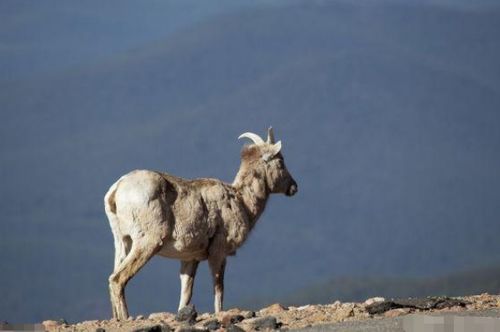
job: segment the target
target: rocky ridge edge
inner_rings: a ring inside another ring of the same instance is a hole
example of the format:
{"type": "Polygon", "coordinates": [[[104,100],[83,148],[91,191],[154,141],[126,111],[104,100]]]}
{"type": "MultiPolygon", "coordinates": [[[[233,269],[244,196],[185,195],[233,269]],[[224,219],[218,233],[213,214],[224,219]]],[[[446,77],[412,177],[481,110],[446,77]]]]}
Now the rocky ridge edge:
{"type": "Polygon", "coordinates": [[[230,332],[261,331],[295,329],[338,322],[371,319],[377,319],[383,317],[395,317],[412,313],[425,312],[482,310],[494,308],[500,308],[500,295],[491,295],[486,293],[481,295],[458,297],[437,297],[398,299],[391,299],[387,300],[381,297],[375,297],[359,303],[334,301],[334,303],[321,305],[290,306],[286,307],[278,303],[271,305],[256,312],[234,308],[217,314],[204,313],[198,314],[194,306],[190,305],[176,314],[165,312],[151,314],[147,317],[142,315],[131,317],[126,321],[108,320],[96,320],[70,324],[62,320],[57,321],[49,320],[43,322],[43,327],[49,331],[93,331],[97,332],[112,331],[154,332],[159,331],[192,332],[226,331],[230,332]]]}

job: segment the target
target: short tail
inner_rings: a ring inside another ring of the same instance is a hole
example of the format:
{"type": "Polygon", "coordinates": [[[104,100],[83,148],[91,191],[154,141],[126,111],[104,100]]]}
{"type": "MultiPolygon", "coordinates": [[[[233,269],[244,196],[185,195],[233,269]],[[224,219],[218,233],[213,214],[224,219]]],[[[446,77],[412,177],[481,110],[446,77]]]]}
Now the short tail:
{"type": "Polygon", "coordinates": [[[109,218],[109,214],[117,215],[116,214],[116,205],[115,196],[118,182],[117,180],[110,188],[106,194],[104,198],[105,211],[109,218]]]}
{"type": "Polygon", "coordinates": [[[126,257],[127,253],[126,243],[125,239],[127,238],[120,230],[119,220],[116,213],[117,209],[115,197],[116,191],[119,180],[110,187],[104,198],[104,203],[105,211],[109,221],[112,232],[114,237],[115,247],[115,253],[114,270],[116,270],[118,266],[121,262],[126,257]]]}

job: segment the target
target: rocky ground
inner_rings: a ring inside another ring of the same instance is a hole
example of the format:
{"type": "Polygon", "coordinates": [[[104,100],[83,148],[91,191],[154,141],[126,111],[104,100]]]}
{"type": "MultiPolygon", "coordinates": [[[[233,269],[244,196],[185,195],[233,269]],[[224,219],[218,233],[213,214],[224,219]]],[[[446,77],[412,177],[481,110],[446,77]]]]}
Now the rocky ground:
{"type": "Polygon", "coordinates": [[[207,313],[198,314],[193,306],[188,306],[176,314],[170,313],[152,313],[149,317],[139,316],[130,318],[126,321],[107,320],[97,321],[86,321],[75,324],[68,324],[63,321],[43,321],[43,326],[46,330],[53,331],[172,331],[180,332],[225,331],[231,332],[296,329],[319,326],[332,323],[374,320],[382,318],[395,317],[418,312],[426,313],[453,312],[462,312],[492,309],[496,310],[500,308],[500,295],[480,294],[482,295],[451,298],[443,297],[434,297],[414,299],[397,299],[371,298],[362,303],[342,303],[338,301],[331,304],[321,305],[309,305],[297,307],[286,307],[279,304],[274,304],[256,312],[238,309],[231,309],[216,315],[207,313]]]}

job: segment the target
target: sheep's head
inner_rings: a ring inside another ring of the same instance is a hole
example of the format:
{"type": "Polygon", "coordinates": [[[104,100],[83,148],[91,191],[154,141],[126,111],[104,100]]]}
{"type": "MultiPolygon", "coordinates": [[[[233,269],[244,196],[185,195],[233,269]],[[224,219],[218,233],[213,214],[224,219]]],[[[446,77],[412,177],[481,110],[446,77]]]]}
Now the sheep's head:
{"type": "Polygon", "coordinates": [[[275,142],[272,126],[268,131],[268,137],[266,142],[256,134],[247,132],[239,136],[239,139],[246,137],[252,140],[254,144],[244,147],[242,151],[242,160],[249,167],[255,171],[254,175],[259,176],[264,178],[266,183],[267,189],[272,193],[282,193],[288,196],[292,196],[297,193],[298,187],[296,182],[286,168],[283,156],[281,152],[281,141],[275,142]]]}

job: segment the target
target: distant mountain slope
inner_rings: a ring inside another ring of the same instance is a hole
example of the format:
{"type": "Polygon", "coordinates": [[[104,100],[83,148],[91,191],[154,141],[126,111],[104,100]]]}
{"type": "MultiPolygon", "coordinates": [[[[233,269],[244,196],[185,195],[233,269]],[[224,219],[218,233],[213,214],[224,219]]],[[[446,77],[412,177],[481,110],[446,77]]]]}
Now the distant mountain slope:
{"type": "Polygon", "coordinates": [[[258,6],[261,1],[239,1],[217,0],[202,3],[191,0],[173,0],[167,1],[151,0],[146,4],[129,0],[121,1],[111,0],[106,2],[91,0],[84,3],[53,0],[38,2],[19,0],[5,0],[0,3],[0,81],[12,82],[62,71],[74,66],[89,65],[100,61],[104,58],[122,52],[129,51],[166,37],[170,33],[216,15],[258,6]]]}
{"type": "Polygon", "coordinates": [[[325,304],[332,303],[337,300],[344,301],[363,301],[368,298],[379,296],[387,298],[399,298],[437,296],[463,296],[481,293],[500,294],[500,267],[494,265],[493,267],[481,268],[455,272],[440,276],[421,278],[389,277],[339,277],[298,290],[282,298],[270,297],[266,299],[260,298],[244,302],[243,307],[248,306],[255,308],[272,303],[280,302],[286,305],[325,304]]]}
{"type": "MultiPolygon", "coordinates": [[[[239,164],[238,155],[242,143],[235,140],[241,132],[249,130],[261,133],[272,123],[284,145],[286,162],[299,184],[299,195],[292,199],[274,198],[248,243],[228,265],[228,306],[248,297],[272,291],[277,296],[336,275],[433,275],[499,261],[499,235],[500,141],[500,38],[500,11],[464,11],[431,6],[362,3],[306,2],[278,8],[261,7],[219,17],[184,29],[155,44],[92,65],[16,84],[4,84],[0,90],[2,120],[0,124],[0,211],[0,259],[6,267],[0,277],[0,310],[8,320],[34,321],[56,314],[72,320],[106,316],[108,305],[106,281],[112,265],[112,237],[102,209],[102,197],[108,186],[125,172],[135,168],[161,169],[185,177],[212,176],[231,181],[239,164]]],[[[128,286],[132,312],[174,310],[178,292],[177,263],[156,259],[128,286]]],[[[201,311],[210,308],[210,280],[202,269],[195,297],[201,311]]]]}

